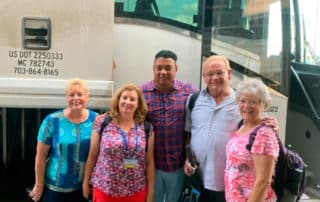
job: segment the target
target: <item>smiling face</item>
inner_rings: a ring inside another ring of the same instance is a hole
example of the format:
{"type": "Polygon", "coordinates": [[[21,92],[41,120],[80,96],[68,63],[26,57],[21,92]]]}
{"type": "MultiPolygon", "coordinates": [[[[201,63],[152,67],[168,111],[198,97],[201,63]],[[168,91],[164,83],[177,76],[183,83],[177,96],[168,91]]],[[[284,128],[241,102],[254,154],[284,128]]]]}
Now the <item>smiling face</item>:
{"type": "Polygon", "coordinates": [[[69,87],[66,92],[66,97],[68,106],[72,111],[76,110],[80,110],[85,109],[89,98],[88,92],[84,87],[83,89],[80,85],[76,84],[69,87]]]}
{"type": "Polygon", "coordinates": [[[171,58],[167,58],[161,57],[156,59],[155,60],[153,66],[154,80],[157,87],[160,91],[164,91],[165,92],[171,89],[173,86],[177,70],[177,66],[175,60],[171,58]]]}
{"type": "Polygon", "coordinates": [[[259,97],[253,94],[241,94],[238,101],[238,105],[239,107],[240,113],[243,119],[244,120],[250,123],[254,123],[258,120],[260,120],[263,116],[264,109],[265,107],[263,103],[259,97]]]}
{"type": "Polygon", "coordinates": [[[119,113],[120,114],[125,114],[134,115],[135,112],[138,107],[139,102],[138,99],[138,95],[136,91],[134,90],[125,90],[120,96],[118,105],[119,113]]]}
{"type": "Polygon", "coordinates": [[[223,60],[219,59],[210,59],[206,62],[205,62],[203,70],[203,74],[204,80],[207,85],[208,90],[210,95],[214,97],[218,97],[222,95],[227,91],[229,90],[229,83],[228,83],[231,78],[231,69],[227,67],[226,63],[223,60]]]}

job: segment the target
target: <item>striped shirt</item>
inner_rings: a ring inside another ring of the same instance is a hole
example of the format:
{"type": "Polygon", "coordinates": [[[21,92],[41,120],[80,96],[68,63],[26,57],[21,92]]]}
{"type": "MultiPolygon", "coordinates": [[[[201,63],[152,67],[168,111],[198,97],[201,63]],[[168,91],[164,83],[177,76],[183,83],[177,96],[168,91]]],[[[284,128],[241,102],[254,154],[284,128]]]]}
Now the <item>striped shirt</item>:
{"type": "Polygon", "coordinates": [[[191,84],[175,80],[173,89],[167,93],[160,92],[155,86],[154,81],[150,81],[142,85],[141,88],[144,94],[148,107],[147,120],[151,122],[154,128],[155,134],[155,151],[154,149],[155,157],[155,168],[168,172],[176,170],[180,168],[184,165],[185,158],[184,151],[185,137],[184,133],[185,117],[185,104],[186,100],[191,93],[198,90],[191,84]]]}
{"type": "Polygon", "coordinates": [[[58,111],[48,115],[43,121],[40,127],[38,135],[38,142],[41,142],[50,146],[50,151],[48,155],[45,178],[45,185],[50,189],[54,191],[65,192],[69,192],[77,190],[81,188],[85,163],[88,155],[90,142],[91,132],[94,120],[98,113],[89,110],[89,115],[86,120],[79,124],[72,123],[65,117],[62,110],[58,111]]]}

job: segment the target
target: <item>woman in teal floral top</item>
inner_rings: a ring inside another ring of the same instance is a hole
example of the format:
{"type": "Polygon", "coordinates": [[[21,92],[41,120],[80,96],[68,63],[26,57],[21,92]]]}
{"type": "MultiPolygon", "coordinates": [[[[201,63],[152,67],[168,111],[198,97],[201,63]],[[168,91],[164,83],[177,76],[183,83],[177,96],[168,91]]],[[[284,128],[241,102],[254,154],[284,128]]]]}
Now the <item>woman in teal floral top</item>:
{"type": "Polygon", "coordinates": [[[86,82],[80,79],[72,79],[67,82],[66,93],[67,107],[48,115],[43,121],[40,127],[38,135],[37,152],[35,162],[35,184],[29,196],[35,201],[39,201],[42,196],[42,202],[66,202],[75,201],[80,202],[85,200],[82,195],[82,183],[84,168],[89,150],[90,140],[93,123],[97,113],[86,108],[89,96],[88,88],[86,82]]]}

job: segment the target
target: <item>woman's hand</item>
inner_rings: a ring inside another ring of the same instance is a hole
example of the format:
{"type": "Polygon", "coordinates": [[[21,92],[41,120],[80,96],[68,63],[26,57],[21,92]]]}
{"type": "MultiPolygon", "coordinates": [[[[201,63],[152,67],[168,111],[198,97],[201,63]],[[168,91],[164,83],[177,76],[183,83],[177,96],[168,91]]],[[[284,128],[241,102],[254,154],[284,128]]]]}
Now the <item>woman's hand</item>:
{"type": "Polygon", "coordinates": [[[90,194],[92,194],[92,189],[88,183],[83,183],[82,186],[83,197],[86,199],[89,199],[90,194]]]}
{"type": "Polygon", "coordinates": [[[29,194],[30,198],[34,201],[39,201],[41,198],[43,193],[44,187],[44,185],[42,184],[35,184],[32,190],[29,194]]]}
{"type": "Polygon", "coordinates": [[[150,135],[147,140],[148,142],[148,146],[146,156],[146,168],[147,186],[147,191],[146,202],[153,202],[154,198],[154,190],[155,172],[154,151],[154,133],[152,132],[151,131],[150,135]]]}
{"type": "Polygon", "coordinates": [[[147,191],[146,202],[153,202],[154,200],[154,194],[152,193],[151,195],[149,191],[148,193],[147,191]]]}

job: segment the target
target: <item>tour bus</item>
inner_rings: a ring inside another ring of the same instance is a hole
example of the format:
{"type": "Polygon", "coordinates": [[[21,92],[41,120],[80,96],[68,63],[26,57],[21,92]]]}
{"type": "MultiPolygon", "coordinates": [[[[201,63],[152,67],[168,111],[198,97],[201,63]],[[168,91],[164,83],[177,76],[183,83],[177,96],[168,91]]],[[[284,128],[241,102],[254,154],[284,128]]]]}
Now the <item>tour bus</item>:
{"type": "Polygon", "coordinates": [[[240,0],[238,1],[205,1],[203,8],[202,47],[204,48],[202,56],[206,57],[212,54],[221,54],[227,56],[232,62],[233,73],[235,83],[247,77],[259,77],[269,86],[273,95],[272,105],[267,109],[265,113],[275,114],[279,122],[281,136],[287,146],[296,151],[302,156],[306,164],[307,187],[305,193],[307,198],[320,199],[320,167],[317,154],[320,150],[318,143],[320,143],[320,42],[319,38],[320,28],[320,2],[316,0],[240,0]]]}
{"type": "MultiPolygon", "coordinates": [[[[82,0],[72,0],[68,1],[58,0],[47,0],[39,1],[27,0],[23,1],[1,0],[0,5],[0,108],[0,201],[21,201],[28,200],[26,189],[32,188],[34,181],[34,161],[36,149],[38,130],[41,122],[47,114],[66,106],[65,88],[67,79],[78,77],[87,80],[89,88],[89,100],[88,107],[102,114],[109,107],[113,91],[125,83],[134,83],[138,84],[153,78],[152,65],[154,54],[164,48],[173,50],[179,55],[178,60],[181,67],[179,74],[184,80],[193,81],[195,85],[199,85],[200,52],[192,49],[200,50],[201,42],[177,32],[173,32],[147,25],[137,26],[133,23],[115,23],[114,13],[115,1],[95,0],[90,1],[82,0]],[[186,37],[190,42],[185,43],[186,37]]],[[[146,21],[150,25],[152,21],[146,21]]]]}
{"type": "Polygon", "coordinates": [[[233,71],[231,84],[234,89],[239,81],[248,77],[259,77],[268,85],[273,97],[272,105],[266,110],[266,114],[277,117],[282,140],[300,154],[307,164],[307,182],[306,199],[316,201],[320,198],[320,165],[317,160],[320,125],[319,70],[320,51],[319,42],[320,25],[319,16],[320,3],[316,0],[206,0],[155,0],[159,13],[152,4],[151,9],[143,14],[135,9],[136,0],[103,0],[81,1],[44,0],[40,2],[28,1],[1,0],[0,5],[0,73],[0,163],[0,201],[20,201],[27,200],[25,189],[32,186],[34,182],[34,162],[37,132],[42,119],[50,112],[65,107],[64,87],[67,79],[75,77],[86,79],[89,85],[90,97],[88,107],[102,113],[108,107],[113,91],[123,84],[130,82],[140,84],[153,78],[152,65],[155,53],[162,49],[172,50],[178,54],[178,66],[177,79],[192,83],[200,89],[205,87],[202,80],[201,65],[206,58],[213,54],[225,55],[230,60],[233,71]]]}
{"type": "MultiPolygon", "coordinates": [[[[151,7],[153,12],[148,11],[143,17],[135,8],[135,1],[115,0],[115,18],[114,31],[117,35],[115,39],[115,50],[121,50],[121,39],[125,38],[126,47],[143,44],[142,48],[146,53],[157,42],[162,43],[164,38],[171,34],[175,34],[175,38],[172,38],[171,44],[163,43],[163,47],[173,46],[175,51],[187,51],[187,55],[182,52],[177,53],[183,57],[180,62],[189,61],[185,58],[196,60],[200,52],[200,65],[195,69],[185,68],[198,78],[193,78],[180,70],[188,66],[182,62],[176,75],[183,80],[194,82],[200,88],[205,88],[201,74],[201,64],[209,55],[218,54],[226,56],[230,61],[233,72],[231,86],[235,89],[238,82],[249,77],[257,77],[263,80],[268,86],[273,98],[272,105],[264,112],[268,115],[276,117],[278,121],[280,138],[284,141],[287,146],[296,151],[302,156],[306,164],[307,187],[303,198],[309,201],[320,201],[320,165],[317,154],[320,150],[318,146],[320,142],[320,40],[320,1],[316,0],[208,0],[156,0],[159,13],[153,4],[151,7]],[[144,43],[153,37],[151,45],[144,43]],[[124,36],[126,32],[130,33],[130,37],[124,36]],[[133,37],[138,40],[133,43],[133,37]],[[143,29],[143,33],[138,31],[143,29]]],[[[118,52],[115,54],[121,64],[126,62],[118,52]]],[[[128,59],[125,67],[130,66],[129,61],[134,61],[133,57],[126,55],[128,59]]],[[[135,76],[139,84],[144,78],[140,74],[135,76]]],[[[146,61],[140,57],[142,63],[149,65],[152,61],[146,61]]],[[[125,72],[126,68],[120,68],[114,73],[125,72]]]]}
{"type": "Polygon", "coordinates": [[[57,109],[61,109],[66,105],[65,86],[68,79],[78,77],[87,80],[90,91],[89,107],[97,110],[104,109],[112,97],[113,89],[112,71],[113,57],[113,36],[112,32],[114,17],[114,2],[101,0],[85,1],[75,1],[52,0],[35,1],[31,0],[21,1],[1,0],[0,5],[0,25],[0,108],[0,201],[21,201],[26,198],[26,188],[31,187],[34,181],[34,162],[37,132],[40,124],[45,115],[57,109]]]}

